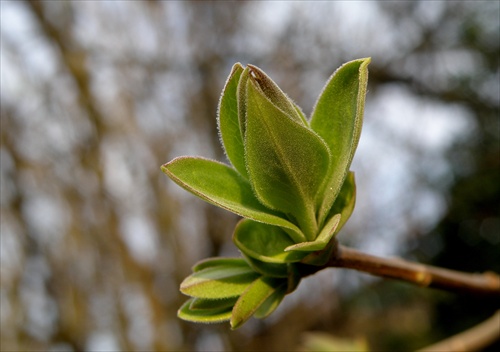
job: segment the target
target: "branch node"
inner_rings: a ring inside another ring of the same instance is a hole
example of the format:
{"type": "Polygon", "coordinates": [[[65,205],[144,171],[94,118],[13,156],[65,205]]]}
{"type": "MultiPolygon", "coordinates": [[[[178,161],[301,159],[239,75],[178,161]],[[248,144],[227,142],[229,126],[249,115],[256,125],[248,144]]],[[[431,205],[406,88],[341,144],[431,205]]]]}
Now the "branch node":
{"type": "Polygon", "coordinates": [[[432,274],[428,272],[428,271],[425,266],[421,265],[420,265],[417,270],[415,277],[415,280],[417,284],[424,287],[428,287],[432,282],[432,274]]]}

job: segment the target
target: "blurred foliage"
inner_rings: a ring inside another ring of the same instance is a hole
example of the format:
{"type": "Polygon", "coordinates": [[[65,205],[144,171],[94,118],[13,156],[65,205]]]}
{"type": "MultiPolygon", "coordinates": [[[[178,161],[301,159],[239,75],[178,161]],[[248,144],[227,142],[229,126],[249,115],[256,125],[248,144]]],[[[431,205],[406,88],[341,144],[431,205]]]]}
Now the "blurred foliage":
{"type": "Polygon", "coordinates": [[[328,334],[322,333],[318,333],[310,332],[305,334],[304,333],[303,342],[303,346],[298,350],[305,352],[333,351],[343,351],[347,352],[351,351],[356,352],[361,352],[368,351],[366,344],[362,339],[355,340],[341,339],[335,338],[328,334]]]}
{"type": "Polygon", "coordinates": [[[231,333],[225,326],[197,326],[177,320],[176,311],[183,299],[177,288],[194,263],[203,257],[236,255],[230,239],[237,217],[187,196],[161,174],[160,165],[178,155],[190,153],[224,161],[215,122],[219,92],[234,61],[261,66],[308,114],[327,76],[342,63],[358,57],[372,57],[364,130],[353,166],[358,182],[358,204],[350,223],[340,235],[340,241],[380,255],[397,255],[465,271],[500,270],[499,165],[500,146],[499,95],[499,1],[319,2],[1,1],[1,126],[0,349],[7,351],[37,350],[235,350],[294,350],[304,331],[322,331],[347,339],[364,336],[370,348],[381,350],[418,348],[466,328],[491,315],[498,303],[374,280],[353,272],[329,269],[309,279],[265,322],[251,320],[242,329],[231,333]]]}

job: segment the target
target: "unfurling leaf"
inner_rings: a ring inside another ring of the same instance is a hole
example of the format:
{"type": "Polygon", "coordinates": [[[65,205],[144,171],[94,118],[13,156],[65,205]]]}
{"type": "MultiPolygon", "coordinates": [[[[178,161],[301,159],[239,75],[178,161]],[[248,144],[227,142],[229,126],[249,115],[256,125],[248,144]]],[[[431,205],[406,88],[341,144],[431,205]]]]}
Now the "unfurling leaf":
{"type": "Polygon", "coordinates": [[[295,244],[288,235],[278,227],[255,222],[247,219],[242,219],[236,226],[233,236],[233,240],[236,245],[245,255],[267,263],[287,263],[300,261],[308,253],[292,252],[286,252],[284,249],[295,244]]]}
{"type": "Polygon", "coordinates": [[[324,227],[316,239],[316,240],[309,242],[304,242],[289,246],[284,249],[286,251],[304,251],[309,252],[318,251],[324,249],[333,237],[335,233],[341,219],[341,214],[337,214],[331,218],[324,227]]]}
{"type": "Polygon", "coordinates": [[[177,314],[179,318],[188,321],[199,323],[218,323],[230,320],[232,313],[232,307],[225,308],[221,309],[206,309],[202,310],[196,309],[191,309],[190,306],[195,298],[192,298],[184,303],[179,310],[177,314]]]}
{"type": "Polygon", "coordinates": [[[283,284],[283,280],[265,277],[261,277],[256,280],[250,285],[247,288],[242,294],[234,306],[230,322],[232,329],[236,329],[251,317],[262,304],[283,284]]]}
{"type": "Polygon", "coordinates": [[[198,262],[192,267],[192,271],[195,272],[200,271],[204,269],[217,266],[234,267],[243,267],[248,268],[249,266],[247,262],[242,258],[218,257],[210,257],[212,258],[207,258],[198,262]]]}
{"type": "Polygon", "coordinates": [[[218,116],[217,122],[222,143],[227,156],[230,162],[241,175],[248,179],[248,176],[245,164],[243,138],[238,115],[238,108],[237,89],[239,80],[244,69],[238,62],[233,67],[230,75],[223,90],[219,103],[218,116]]]}
{"type": "Polygon", "coordinates": [[[340,67],[329,79],[315,105],[310,122],[312,129],[320,135],[327,144],[331,153],[331,166],[327,178],[331,181],[326,185],[324,194],[319,197],[320,211],[320,222],[325,218],[337,196],[347,174],[357,146],[361,131],[368,76],[368,71],[367,67],[370,62],[369,57],[349,62],[340,67]]]}
{"type": "Polygon", "coordinates": [[[210,299],[194,298],[190,299],[190,303],[189,310],[220,310],[230,308],[232,308],[239,297],[235,296],[237,297],[233,297],[221,299],[210,299]]]}
{"type": "Polygon", "coordinates": [[[275,289],[275,290],[264,302],[256,311],[254,314],[255,318],[261,319],[265,318],[275,311],[285,296],[287,292],[287,284],[283,283],[275,289]]]}
{"type": "Polygon", "coordinates": [[[329,213],[328,218],[330,218],[336,214],[341,214],[341,218],[337,228],[335,232],[339,232],[350,217],[354,209],[356,197],[356,187],[354,174],[353,172],[349,172],[335,201],[329,213]]]}
{"type": "Polygon", "coordinates": [[[260,90],[262,95],[266,97],[275,106],[286,114],[293,120],[305,126],[308,125],[306,120],[300,109],[293,102],[279,87],[276,83],[259,68],[249,64],[248,67],[250,68],[251,80],[257,84],[253,86],[260,90]]]}
{"type": "Polygon", "coordinates": [[[182,293],[192,297],[208,299],[218,299],[235,297],[240,295],[252,281],[261,276],[249,267],[214,266],[195,272],[184,280],[181,284],[180,289],[182,293]]]}
{"type": "Polygon", "coordinates": [[[285,263],[271,263],[262,261],[247,255],[242,251],[243,254],[249,265],[257,272],[265,276],[280,278],[288,278],[288,265],[285,263]]]}
{"type": "Polygon", "coordinates": [[[315,207],[315,201],[329,167],[330,154],[325,143],[320,137],[307,127],[293,119],[275,105],[264,95],[254,81],[250,78],[247,82],[245,151],[246,161],[250,179],[257,198],[268,207],[290,215],[298,224],[309,240],[313,240],[317,230],[315,207]]]}

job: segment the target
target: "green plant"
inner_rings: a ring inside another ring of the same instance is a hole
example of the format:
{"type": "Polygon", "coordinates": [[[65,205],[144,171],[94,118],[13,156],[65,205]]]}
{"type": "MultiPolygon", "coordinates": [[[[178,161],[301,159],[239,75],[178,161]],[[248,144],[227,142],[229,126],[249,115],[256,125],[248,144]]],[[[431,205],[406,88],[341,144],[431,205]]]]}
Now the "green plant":
{"type": "Polygon", "coordinates": [[[309,120],[295,103],[260,69],[252,65],[245,66],[235,64],[225,85],[219,104],[218,127],[225,152],[232,166],[225,165],[216,161],[193,157],[179,157],[162,166],[162,170],[177,184],[206,201],[244,217],[234,229],[233,240],[245,258],[212,258],[197,264],[193,269],[193,274],[183,281],[180,290],[191,298],[179,309],[179,318],[199,322],[217,322],[229,320],[233,329],[238,327],[253,315],[259,318],[267,317],[277,307],[284,296],[295,289],[304,273],[303,265],[322,266],[328,261],[335,244],[334,238],[352,214],[355,201],[355,189],[354,174],[349,170],[360,136],[367,84],[369,57],[345,63],[331,76],[319,97],[309,120]]]}
{"type": "Polygon", "coordinates": [[[360,136],[367,84],[369,57],[345,63],[330,77],[317,101],[310,118],[306,118],[300,108],[260,69],[252,65],[245,67],[235,64],[225,85],[219,104],[218,126],[222,143],[231,166],[216,161],[194,157],[179,157],[162,166],[162,170],[177,184],[206,201],[244,217],[234,229],[233,240],[244,258],[210,258],[196,264],[191,275],[181,283],[180,291],[191,297],[180,309],[177,316],[188,321],[207,323],[229,321],[233,329],[238,328],[252,316],[264,319],[276,309],[285,295],[294,291],[302,278],[328,267],[349,268],[388,278],[399,279],[419,285],[478,295],[500,296],[500,278],[495,273],[471,274],[407,262],[399,259],[375,257],[338,244],[336,236],[349,218],[354,208],[356,189],[354,175],[349,169],[360,136]]]}

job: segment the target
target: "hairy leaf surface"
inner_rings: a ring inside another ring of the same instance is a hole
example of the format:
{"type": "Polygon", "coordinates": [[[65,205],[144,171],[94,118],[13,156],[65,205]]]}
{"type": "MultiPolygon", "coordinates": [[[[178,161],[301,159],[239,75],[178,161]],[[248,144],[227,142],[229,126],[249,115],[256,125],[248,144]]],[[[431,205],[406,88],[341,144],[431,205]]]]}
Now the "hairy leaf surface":
{"type": "Polygon", "coordinates": [[[233,236],[233,241],[236,245],[245,255],[267,263],[284,263],[300,261],[306,254],[299,252],[285,252],[284,249],[295,244],[286,233],[277,227],[268,225],[245,219],[243,219],[236,226],[233,236]]]}
{"type": "Polygon", "coordinates": [[[215,161],[202,158],[188,157],[179,157],[162,166],[162,170],[175,182],[182,187],[195,195],[208,202],[247,218],[285,228],[290,235],[298,242],[304,240],[305,238],[300,229],[288,220],[284,219],[260,203],[255,196],[250,185],[244,178],[240,176],[236,170],[224,164],[215,161]]]}
{"type": "Polygon", "coordinates": [[[283,278],[288,278],[288,268],[287,264],[283,263],[271,263],[262,261],[249,256],[242,252],[251,267],[257,272],[265,276],[283,278]]]}
{"type": "Polygon", "coordinates": [[[312,240],[316,234],[315,200],[324,177],[328,170],[330,155],[327,147],[320,137],[307,127],[293,120],[285,113],[269,101],[256,86],[250,78],[247,83],[247,113],[245,147],[247,166],[250,178],[255,192],[260,201],[268,207],[292,215],[296,220],[308,239],[312,240]]]}
{"type": "Polygon", "coordinates": [[[217,310],[221,309],[232,308],[239,297],[235,297],[220,299],[210,299],[194,298],[190,300],[191,302],[189,308],[191,310],[217,310]]]}
{"type": "Polygon", "coordinates": [[[249,319],[264,302],[276,291],[279,286],[281,286],[282,280],[266,277],[260,277],[250,285],[246,289],[239,298],[233,308],[233,311],[230,322],[232,329],[236,329],[249,319]]]}
{"type": "Polygon", "coordinates": [[[325,86],[314,108],[311,118],[311,126],[323,139],[327,144],[331,153],[331,166],[326,179],[330,181],[325,185],[325,191],[318,200],[320,205],[320,223],[326,217],[335,199],[338,194],[346,176],[353,158],[360,137],[364,108],[368,75],[367,67],[371,59],[367,58],[349,62],[340,67],[331,77],[325,86]]]}
{"type": "Polygon", "coordinates": [[[304,125],[308,125],[300,109],[295,104],[267,74],[257,67],[249,64],[248,66],[251,70],[252,80],[257,83],[255,86],[260,89],[263,95],[279,109],[288,115],[291,119],[304,125]]]}
{"type": "Polygon", "coordinates": [[[356,190],[355,177],[353,172],[349,172],[341,189],[329,213],[328,218],[330,218],[336,214],[341,214],[341,218],[337,228],[335,232],[339,232],[350,217],[354,209],[356,198],[356,190]]]}
{"type": "Polygon", "coordinates": [[[324,227],[318,236],[315,241],[305,242],[299,243],[285,248],[285,251],[304,251],[309,252],[323,250],[333,237],[335,234],[339,224],[341,218],[341,214],[337,214],[331,218],[324,227]]]}
{"type": "Polygon", "coordinates": [[[213,257],[211,258],[207,258],[202,260],[198,262],[192,267],[192,271],[195,272],[208,268],[216,266],[244,267],[248,268],[249,266],[247,262],[242,258],[220,257],[213,257]]]}
{"type": "Polygon", "coordinates": [[[261,275],[257,273],[252,269],[247,267],[216,266],[198,271],[189,276],[181,283],[180,288],[181,292],[192,297],[208,299],[218,299],[234,297],[240,295],[250,283],[261,275]]]}
{"type": "Polygon", "coordinates": [[[285,283],[276,288],[276,289],[264,302],[256,311],[254,314],[255,318],[261,319],[265,318],[275,311],[285,296],[287,289],[287,284],[285,283]]]}
{"type": "Polygon", "coordinates": [[[237,89],[239,80],[244,69],[238,62],[233,66],[232,70],[223,90],[219,103],[217,123],[218,122],[219,133],[227,156],[230,162],[241,175],[248,179],[248,176],[245,164],[243,139],[240,127],[238,112],[237,89]]]}
{"type": "Polygon", "coordinates": [[[189,308],[191,304],[194,299],[193,298],[186,301],[181,307],[178,311],[178,317],[184,320],[199,323],[218,323],[230,320],[232,313],[232,309],[231,307],[220,309],[209,309],[201,310],[197,309],[193,310],[189,308]]]}

